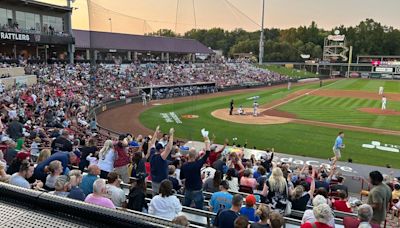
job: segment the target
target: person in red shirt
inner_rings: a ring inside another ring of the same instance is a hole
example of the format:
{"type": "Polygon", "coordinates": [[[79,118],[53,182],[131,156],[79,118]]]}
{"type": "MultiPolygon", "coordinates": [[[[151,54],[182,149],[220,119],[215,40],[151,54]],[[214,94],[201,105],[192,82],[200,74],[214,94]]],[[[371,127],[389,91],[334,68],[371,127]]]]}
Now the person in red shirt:
{"type": "Polygon", "coordinates": [[[63,92],[62,89],[60,89],[58,88],[55,93],[57,97],[59,97],[63,96],[63,92]]]}
{"type": "Polygon", "coordinates": [[[328,225],[329,221],[331,220],[333,216],[332,211],[328,204],[324,203],[313,208],[313,212],[316,220],[316,222],[312,223],[305,223],[301,225],[301,228],[332,228],[332,226],[328,225]]]}
{"type": "Polygon", "coordinates": [[[130,155],[128,154],[127,147],[128,146],[126,141],[125,140],[126,135],[119,135],[119,140],[115,146],[114,145],[114,150],[116,154],[116,161],[115,159],[114,164],[115,172],[117,172],[120,176],[124,183],[129,183],[128,164],[129,166],[130,160],[130,155]]]}
{"type": "Polygon", "coordinates": [[[219,154],[221,154],[225,149],[225,148],[229,142],[228,139],[225,139],[225,142],[223,147],[217,151],[217,146],[215,145],[211,146],[210,151],[211,149],[211,152],[207,162],[208,165],[212,165],[218,158],[219,154]]]}
{"type": "Polygon", "coordinates": [[[370,222],[372,218],[373,212],[373,210],[371,206],[367,204],[362,204],[364,205],[359,206],[358,211],[358,217],[344,217],[343,219],[343,223],[344,227],[349,228],[358,228],[358,227],[361,223],[370,224],[372,228],[380,228],[380,226],[379,224],[375,224],[370,222]]]}
{"type": "Polygon", "coordinates": [[[333,207],[335,210],[350,213],[352,213],[352,209],[350,205],[347,200],[347,195],[345,191],[341,190],[337,191],[339,192],[338,195],[340,199],[338,200],[334,200],[333,203],[333,207]]]}

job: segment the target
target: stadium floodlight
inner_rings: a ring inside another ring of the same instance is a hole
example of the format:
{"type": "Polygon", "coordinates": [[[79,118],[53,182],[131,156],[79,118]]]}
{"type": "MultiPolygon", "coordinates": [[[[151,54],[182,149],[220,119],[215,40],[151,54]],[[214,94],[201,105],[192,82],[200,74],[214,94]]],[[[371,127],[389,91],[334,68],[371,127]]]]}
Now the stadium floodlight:
{"type": "Polygon", "coordinates": [[[311,57],[310,54],[302,54],[300,55],[302,59],[309,59],[311,57]]]}

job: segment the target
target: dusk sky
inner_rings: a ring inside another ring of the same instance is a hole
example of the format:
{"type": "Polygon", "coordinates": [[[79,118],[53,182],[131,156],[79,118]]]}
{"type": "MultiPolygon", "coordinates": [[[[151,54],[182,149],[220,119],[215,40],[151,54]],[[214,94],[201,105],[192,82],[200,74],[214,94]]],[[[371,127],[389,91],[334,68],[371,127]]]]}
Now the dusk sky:
{"type": "MultiPolygon", "coordinates": [[[[400,0],[282,0],[266,0],[265,23],[266,27],[284,28],[295,27],[302,25],[308,25],[315,20],[319,27],[330,29],[337,25],[355,25],[367,18],[371,18],[382,23],[400,29],[400,0]]],[[[76,0],[73,6],[78,8],[73,12],[73,29],[86,29],[141,34],[156,31],[161,28],[175,29],[175,23],[177,0],[89,0],[91,15],[89,24],[88,7],[87,0],[76,0]]],[[[261,0],[179,0],[177,32],[182,33],[195,27],[193,1],[196,15],[197,28],[205,28],[220,27],[227,29],[241,28],[251,31],[259,29],[252,20],[259,24],[261,19],[261,0]],[[246,16],[251,17],[250,21],[246,16]],[[236,6],[239,10],[234,9],[236,6]],[[230,6],[230,2],[234,7],[230,6]]],[[[67,0],[40,0],[46,2],[65,6],[67,0]]]]}

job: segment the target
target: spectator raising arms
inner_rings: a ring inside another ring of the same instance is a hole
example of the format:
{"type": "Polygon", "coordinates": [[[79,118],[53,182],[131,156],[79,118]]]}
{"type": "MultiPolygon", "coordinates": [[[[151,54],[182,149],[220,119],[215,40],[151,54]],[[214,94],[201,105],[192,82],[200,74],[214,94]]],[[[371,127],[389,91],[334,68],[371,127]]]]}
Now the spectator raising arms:
{"type": "Polygon", "coordinates": [[[114,147],[115,155],[114,167],[114,171],[119,174],[121,178],[124,183],[129,183],[129,177],[128,166],[130,162],[130,157],[127,149],[128,145],[125,139],[127,135],[120,135],[117,143],[114,147]]]}
{"type": "Polygon", "coordinates": [[[197,151],[193,148],[189,149],[188,162],[182,165],[180,175],[180,179],[184,181],[185,193],[185,197],[183,205],[186,206],[190,206],[193,200],[197,209],[203,209],[204,198],[202,190],[202,186],[203,184],[201,178],[201,169],[207,160],[210,153],[210,141],[208,136],[204,136],[205,148],[206,152],[204,156],[197,160],[198,156],[197,151]]]}
{"type": "Polygon", "coordinates": [[[306,193],[305,188],[302,184],[296,186],[294,189],[293,196],[291,200],[292,202],[292,209],[297,210],[305,211],[310,200],[312,200],[314,194],[315,188],[315,183],[314,178],[315,174],[315,170],[313,167],[311,177],[310,175],[311,181],[310,190],[306,193]]]}
{"type": "Polygon", "coordinates": [[[168,178],[168,163],[167,158],[170,153],[172,149],[174,132],[173,128],[170,129],[170,136],[167,144],[165,148],[162,144],[158,143],[156,145],[157,135],[160,133],[158,125],[150,143],[149,150],[146,157],[150,156],[150,163],[152,183],[152,187],[153,195],[157,195],[159,192],[159,188],[162,181],[168,178]],[[152,151],[156,152],[151,156],[152,151]]]}

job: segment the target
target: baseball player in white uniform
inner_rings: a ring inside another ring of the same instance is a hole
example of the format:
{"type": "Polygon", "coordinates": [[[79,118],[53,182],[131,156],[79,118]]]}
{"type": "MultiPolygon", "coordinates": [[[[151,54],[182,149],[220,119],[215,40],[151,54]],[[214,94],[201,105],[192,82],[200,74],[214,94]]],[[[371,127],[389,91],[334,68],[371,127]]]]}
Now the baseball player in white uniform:
{"type": "Polygon", "coordinates": [[[146,106],[147,104],[147,95],[144,91],[142,94],[142,100],[143,106],[146,106]]]}
{"type": "Polygon", "coordinates": [[[379,87],[379,92],[378,93],[379,95],[383,95],[384,91],[384,87],[382,86],[379,87]]]}
{"type": "Polygon", "coordinates": [[[387,99],[384,95],[382,98],[382,105],[381,109],[384,110],[386,110],[387,99]]]}
{"type": "Polygon", "coordinates": [[[241,105],[238,110],[238,114],[240,115],[244,115],[244,111],[241,105]]]}
{"type": "Polygon", "coordinates": [[[258,107],[258,102],[256,101],[254,101],[253,106],[253,116],[257,116],[259,114],[257,113],[258,107]]]}

